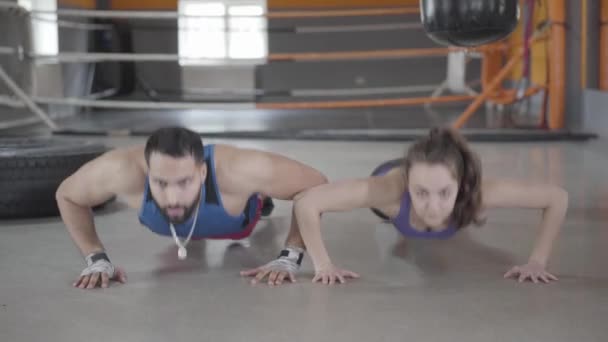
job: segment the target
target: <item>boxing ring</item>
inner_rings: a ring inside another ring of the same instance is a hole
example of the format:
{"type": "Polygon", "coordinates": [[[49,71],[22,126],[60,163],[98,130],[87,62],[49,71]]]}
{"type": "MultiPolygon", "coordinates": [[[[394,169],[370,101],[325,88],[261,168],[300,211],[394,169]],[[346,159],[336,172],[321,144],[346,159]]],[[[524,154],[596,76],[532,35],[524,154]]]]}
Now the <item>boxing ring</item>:
{"type": "MultiPolygon", "coordinates": [[[[12,46],[0,46],[0,55],[17,61],[26,67],[33,65],[96,65],[102,63],[166,63],[212,67],[217,65],[227,68],[249,68],[254,70],[250,87],[197,87],[195,93],[206,98],[202,102],[182,98],[167,101],[154,98],[155,89],[148,90],[149,99],[125,99],[114,96],[116,89],[107,89],[81,97],[65,96],[42,96],[29,93],[0,66],[0,80],[10,92],[0,96],[0,105],[27,110],[28,116],[1,123],[0,128],[16,127],[41,122],[56,135],[145,135],[158,126],[179,122],[190,125],[181,119],[167,120],[167,112],[196,118],[196,129],[202,136],[237,138],[369,140],[400,140],[416,138],[432,125],[448,125],[464,129],[467,136],[475,140],[585,140],[595,135],[567,130],[564,120],[564,108],[563,17],[559,2],[549,8],[549,22],[532,30],[527,29],[520,45],[508,40],[472,48],[445,47],[437,45],[425,47],[339,50],[282,52],[269,49],[263,57],[244,59],[200,58],[171,53],[61,51],[54,54],[42,54],[28,49],[25,41],[12,46]],[[331,63],[381,63],[393,61],[410,61],[414,66],[430,60],[445,64],[444,82],[429,84],[407,84],[371,87],[365,87],[365,79],[351,88],[300,88],[269,89],[260,85],[260,69],[276,66],[331,63]],[[506,81],[520,62],[529,56],[531,46],[547,42],[548,75],[546,84],[525,83],[519,86],[505,87],[506,81]],[[293,117],[312,125],[276,125],[253,129],[223,124],[221,128],[205,129],[208,116],[229,120],[248,120],[293,117]],[[374,112],[390,111],[389,117],[401,123],[393,125],[348,125],[348,121],[374,121],[374,112]],[[524,124],[512,119],[508,128],[501,124],[487,125],[488,117],[512,118],[518,112],[525,114],[524,124]],[[48,111],[49,106],[69,107],[74,114],[55,119],[48,111]],[[122,117],[119,124],[104,124],[104,115],[109,113],[106,117],[122,117]],[[324,127],[323,118],[336,116],[332,125],[324,127]],[[441,110],[447,106],[449,114],[441,110]],[[472,124],[475,119],[483,123],[472,124]]],[[[321,10],[266,10],[255,15],[241,14],[240,18],[256,18],[264,23],[257,29],[269,36],[275,34],[312,35],[320,33],[403,32],[424,34],[419,21],[403,22],[403,17],[419,18],[419,8],[414,7],[394,8],[321,10]],[[298,22],[312,18],[318,23],[330,18],[331,24],[302,25],[298,22]],[[355,18],[383,18],[378,22],[369,24],[352,22],[355,18]]],[[[26,10],[13,3],[0,2],[0,11],[26,22],[46,21],[54,22],[66,29],[91,32],[112,30],[112,24],[96,23],[89,20],[174,21],[181,19],[218,18],[214,16],[184,14],[177,11],[135,11],[67,9],[47,10],[26,10]]],[[[178,25],[177,32],[190,28],[178,25]]]]}

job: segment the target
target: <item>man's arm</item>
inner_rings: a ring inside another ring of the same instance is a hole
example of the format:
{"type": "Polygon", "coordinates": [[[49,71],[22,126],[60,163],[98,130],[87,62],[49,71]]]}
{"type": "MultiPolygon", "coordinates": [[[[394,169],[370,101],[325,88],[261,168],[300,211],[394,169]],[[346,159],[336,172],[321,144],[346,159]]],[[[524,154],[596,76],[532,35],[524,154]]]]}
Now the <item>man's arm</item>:
{"type": "Polygon", "coordinates": [[[91,208],[107,201],[115,196],[127,193],[137,184],[142,182],[141,171],[138,170],[128,150],[113,150],[87,163],[61,183],[56,193],[56,198],[61,216],[72,239],[84,256],[105,250],[96,232],[91,208]]]}
{"type": "Polygon", "coordinates": [[[238,179],[243,186],[254,192],[259,192],[274,198],[285,200],[291,200],[299,193],[310,188],[327,182],[327,178],[319,171],[305,164],[281,155],[269,152],[242,149],[234,159],[232,166],[234,171],[239,175],[238,179]]]}
{"type": "MultiPolygon", "coordinates": [[[[247,180],[253,192],[258,192],[270,197],[283,200],[293,200],[297,195],[306,190],[321,184],[327,183],[327,178],[319,171],[305,164],[277,154],[259,151],[247,150],[240,158],[238,170],[245,173],[241,179],[247,180]]],[[[305,249],[299,230],[293,209],[292,214],[291,227],[285,245],[305,249]]]]}
{"type": "MultiPolygon", "coordinates": [[[[267,196],[283,200],[294,200],[296,196],[306,190],[322,184],[327,183],[327,178],[318,170],[299,162],[277,154],[259,151],[247,150],[241,152],[238,160],[235,164],[234,170],[240,170],[238,179],[242,182],[240,186],[247,188],[252,192],[258,192],[267,196]]],[[[242,273],[246,275],[256,274],[253,283],[262,280],[269,272],[269,285],[281,284],[284,278],[288,276],[294,281],[294,275],[279,271],[273,272],[269,269],[261,268],[242,273]]],[[[285,247],[304,250],[305,246],[295,216],[295,212],[292,207],[292,214],[290,230],[285,243],[285,247]]]]}

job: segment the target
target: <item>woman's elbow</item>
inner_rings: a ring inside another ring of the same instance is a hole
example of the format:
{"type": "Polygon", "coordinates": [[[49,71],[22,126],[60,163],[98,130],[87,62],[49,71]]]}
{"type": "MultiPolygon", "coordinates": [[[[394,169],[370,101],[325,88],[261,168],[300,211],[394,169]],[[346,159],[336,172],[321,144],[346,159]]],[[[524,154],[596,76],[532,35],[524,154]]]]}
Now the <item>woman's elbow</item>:
{"type": "Polygon", "coordinates": [[[567,208],[569,204],[569,195],[567,191],[561,187],[557,186],[553,189],[551,199],[553,204],[558,207],[560,208],[567,209],[567,208]]]}
{"type": "Polygon", "coordinates": [[[298,194],[294,199],[294,209],[296,216],[303,216],[313,214],[320,214],[319,210],[315,205],[316,201],[315,198],[315,193],[309,189],[298,194]]]}

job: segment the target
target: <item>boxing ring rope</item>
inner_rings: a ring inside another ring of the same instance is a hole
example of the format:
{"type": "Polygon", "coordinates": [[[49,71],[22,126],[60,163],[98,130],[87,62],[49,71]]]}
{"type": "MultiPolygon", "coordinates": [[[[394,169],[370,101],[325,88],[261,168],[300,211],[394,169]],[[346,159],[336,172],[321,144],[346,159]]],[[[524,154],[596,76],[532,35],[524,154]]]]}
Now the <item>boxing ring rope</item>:
{"type": "MultiPolygon", "coordinates": [[[[296,34],[301,33],[330,33],[353,32],[369,32],[378,31],[401,30],[407,30],[424,29],[421,23],[389,23],[385,24],[368,24],[346,25],[322,26],[295,26],[292,32],[296,34]]],[[[286,32],[283,28],[272,29],[274,28],[269,28],[268,33],[279,32],[281,33],[286,32]]]]}
{"type": "Polygon", "coordinates": [[[268,56],[268,61],[309,61],[348,60],[400,58],[410,58],[429,57],[446,56],[451,52],[461,51],[476,52],[480,52],[485,51],[489,47],[477,47],[479,48],[465,50],[461,48],[423,48],[401,49],[390,49],[363,51],[318,52],[288,53],[275,53],[268,56]]]}
{"type": "MultiPolygon", "coordinates": [[[[270,61],[296,61],[347,60],[383,58],[401,58],[445,56],[450,52],[464,50],[460,48],[429,48],[427,49],[401,49],[362,51],[353,51],[318,53],[305,53],[271,54],[266,58],[270,61]]],[[[427,97],[413,98],[362,100],[355,100],[331,102],[283,103],[264,103],[257,104],[257,108],[264,109],[310,109],[333,108],[379,107],[413,105],[436,103],[460,102],[472,99],[471,95],[457,95],[432,98],[427,97]]],[[[215,60],[192,58],[194,59],[183,58],[176,54],[143,54],[121,53],[62,53],[58,56],[50,56],[30,54],[27,55],[39,62],[51,63],[56,62],[70,63],[79,62],[124,61],[172,61],[189,60],[213,64],[215,60]]],[[[38,102],[48,104],[64,104],[95,107],[114,108],[144,109],[163,108],[185,109],[202,108],[201,104],[196,102],[192,103],[177,102],[163,103],[154,102],[116,101],[95,101],[89,100],[37,98],[38,102]]],[[[491,49],[502,49],[495,47],[479,47],[466,50],[472,52],[481,52],[491,49]]],[[[233,63],[251,63],[248,61],[232,62],[233,63]]]]}
{"type": "MultiPolygon", "coordinates": [[[[108,100],[91,100],[79,98],[68,98],[46,97],[35,97],[36,102],[43,104],[82,106],[98,108],[111,108],[134,109],[212,109],[215,107],[211,104],[207,103],[180,101],[181,102],[173,102],[165,101],[161,102],[147,101],[130,101],[108,100]]],[[[236,109],[254,109],[256,108],[255,104],[243,103],[229,105],[225,104],[216,107],[218,108],[227,109],[227,108],[236,109]]]]}
{"type": "MultiPolygon", "coordinates": [[[[461,48],[425,48],[417,49],[391,49],[359,51],[319,52],[281,53],[270,53],[267,58],[258,60],[261,62],[265,60],[272,62],[289,61],[314,61],[365,60],[378,59],[431,57],[446,56],[451,52],[462,51],[466,51],[461,48]]],[[[142,53],[94,53],[72,52],[63,52],[57,55],[31,54],[26,55],[38,62],[47,63],[68,63],[91,62],[126,61],[151,62],[166,62],[189,61],[212,65],[219,62],[215,59],[203,58],[193,58],[181,56],[177,54],[142,53]]],[[[248,64],[259,59],[246,59],[242,60],[234,60],[227,63],[229,64],[248,64]]],[[[481,52],[495,48],[485,47],[481,47],[473,49],[467,49],[466,52],[481,52]]],[[[222,61],[223,66],[228,62],[222,61]]]]}
{"type": "MultiPolygon", "coordinates": [[[[18,11],[22,15],[26,14],[38,21],[57,23],[59,27],[88,30],[108,30],[113,28],[111,24],[98,24],[84,23],[44,18],[45,14],[69,17],[113,19],[169,19],[192,18],[215,18],[219,16],[210,16],[182,14],[174,11],[143,11],[89,10],[59,9],[55,11],[48,11],[38,10],[26,11],[17,4],[0,1],[0,9],[10,9],[18,11]]],[[[244,18],[254,18],[265,17],[270,19],[281,18],[292,18],[366,16],[378,16],[412,14],[419,14],[419,8],[386,8],[345,10],[303,11],[288,11],[270,12],[266,15],[238,15],[244,18]]],[[[388,24],[342,25],[283,28],[268,28],[267,32],[286,33],[319,33],[342,32],[369,31],[399,30],[422,29],[422,23],[406,23],[397,22],[388,24]]],[[[192,30],[190,27],[185,30],[192,30]]]]}
{"type": "MultiPolygon", "coordinates": [[[[395,8],[350,9],[346,10],[300,10],[278,11],[269,11],[262,15],[239,15],[239,17],[246,18],[255,18],[264,17],[270,19],[289,19],[308,18],[331,17],[346,17],[377,16],[419,14],[420,12],[419,7],[397,7],[395,8]]],[[[58,9],[54,11],[34,10],[27,12],[33,14],[50,14],[65,17],[70,17],[108,19],[168,19],[191,18],[215,18],[218,16],[191,15],[179,13],[175,11],[131,11],[109,10],[90,10],[68,9],[58,9]]],[[[0,1],[0,9],[5,8],[9,8],[19,10],[23,10],[18,4],[12,3],[8,3],[0,1]]]]}
{"type": "MultiPolygon", "coordinates": [[[[479,107],[491,96],[493,103],[508,104],[523,97],[529,97],[547,88],[542,86],[531,86],[522,94],[516,94],[514,89],[504,90],[498,94],[494,93],[502,81],[506,78],[523,55],[523,47],[517,51],[479,95],[456,95],[433,97],[418,97],[331,101],[316,101],[281,103],[255,103],[247,105],[236,105],[235,108],[280,109],[317,109],[407,106],[437,103],[450,103],[474,100],[452,125],[456,128],[461,128],[479,107]]],[[[254,61],[264,62],[350,60],[358,60],[431,57],[446,56],[452,52],[463,51],[470,53],[481,53],[489,51],[503,51],[510,46],[505,43],[466,49],[437,47],[438,48],[391,49],[359,51],[272,53],[266,58],[254,61]]],[[[0,67],[0,77],[26,106],[53,130],[58,128],[52,120],[37,104],[48,104],[106,108],[143,109],[210,109],[209,103],[193,102],[167,102],[102,100],[91,98],[70,98],[30,97],[21,90],[0,67]]],[[[24,52],[12,47],[0,47],[0,55],[20,54],[21,58],[28,58],[38,63],[68,63],[114,61],[153,62],[172,62],[189,60],[211,64],[218,63],[212,59],[198,58],[187,58],[175,54],[141,53],[60,53],[54,56],[24,52]]],[[[53,14],[60,16],[87,18],[110,18],[173,19],[184,17],[205,17],[198,15],[187,15],[166,11],[127,11],[71,10],[61,9],[56,11],[30,11],[28,15],[53,14]]],[[[385,9],[328,10],[320,11],[270,11],[264,15],[268,18],[297,18],[347,16],[370,16],[415,14],[419,13],[419,8],[391,8],[385,9]]],[[[63,21],[63,24],[77,28],[106,29],[108,25],[103,25],[72,23],[63,21]]],[[[393,24],[392,28],[407,29],[421,28],[421,24],[393,24]]],[[[18,100],[0,97],[0,104],[17,106],[18,100]]],[[[19,8],[14,4],[0,3],[0,8],[19,8]]],[[[335,32],[345,32],[348,28],[334,25],[335,32]]],[[[252,59],[239,62],[230,62],[236,65],[242,63],[251,65],[252,59]]],[[[315,27],[320,32],[327,32],[329,27],[315,27]]],[[[535,36],[528,42],[531,44],[540,40],[539,36],[535,36]]],[[[315,28],[309,28],[310,32],[314,32],[315,28]]],[[[256,89],[253,94],[259,95],[256,89]]],[[[221,65],[227,65],[224,60],[221,65]]],[[[305,90],[299,94],[306,94],[305,90]]]]}
{"type": "Polygon", "coordinates": [[[427,97],[413,97],[394,99],[381,99],[359,100],[332,101],[277,103],[259,103],[255,106],[259,109],[327,109],[350,108],[375,107],[408,106],[421,105],[431,103],[448,103],[461,102],[473,99],[475,96],[467,95],[451,95],[433,98],[427,97]]]}
{"type": "MultiPolygon", "coordinates": [[[[177,26],[174,30],[181,31],[195,31],[216,32],[237,32],[242,33],[255,32],[280,33],[303,34],[337,33],[356,32],[369,32],[405,30],[422,30],[423,26],[419,23],[404,23],[397,22],[393,23],[367,24],[318,25],[292,26],[271,27],[256,29],[211,29],[207,28],[203,29],[199,29],[194,27],[185,27],[177,26]]],[[[31,15],[37,21],[52,23],[56,23],[58,27],[85,30],[112,30],[114,25],[108,24],[99,24],[81,23],[72,21],[48,19],[38,15],[31,15]]],[[[155,28],[142,25],[133,25],[134,28],[155,28]]]]}

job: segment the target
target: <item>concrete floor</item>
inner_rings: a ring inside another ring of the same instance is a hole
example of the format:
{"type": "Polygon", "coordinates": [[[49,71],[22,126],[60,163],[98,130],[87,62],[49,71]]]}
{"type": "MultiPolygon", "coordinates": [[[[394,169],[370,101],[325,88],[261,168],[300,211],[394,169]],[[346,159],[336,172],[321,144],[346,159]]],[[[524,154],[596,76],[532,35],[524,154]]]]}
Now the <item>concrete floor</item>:
{"type": "MultiPolygon", "coordinates": [[[[379,222],[367,209],[324,216],[324,236],[334,263],[362,274],[358,281],[332,288],[310,283],[312,268],[307,257],[297,284],[276,288],[252,287],[238,274],[241,269],[266,263],[278,253],[287,231],[290,205],[280,201],[272,217],[259,225],[248,247],[228,247],[224,241],[201,243],[190,249],[191,260],[178,262],[173,240],[152,234],[138,224],[135,212],[116,203],[99,215],[95,223],[114,263],[126,269],[130,282],[104,290],[84,291],[69,286],[84,265],[59,219],[0,221],[0,341],[148,341],[452,341],[483,342],[494,341],[606,341],[608,330],[608,227],[607,140],[585,143],[473,144],[481,155],[486,175],[542,180],[563,185],[570,193],[570,210],[549,267],[561,280],[548,285],[521,284],[501,278],[506,270],[527,260],[541,213],[525,210],[498,210],[490,212],[487,224],[480,229],[473,228],[449,241],[408,241],[403,245],[392,227],[379,222]]],[[[295,142],[234,141],[230,143],[283,153],[321,169],[331,179],[366,176],[378,163],[401,154],[405,146],[391,143],[295,142]]],[[[105,141],[116,146],[143,141],[139,139],[115,138],[105,141]]]]}

